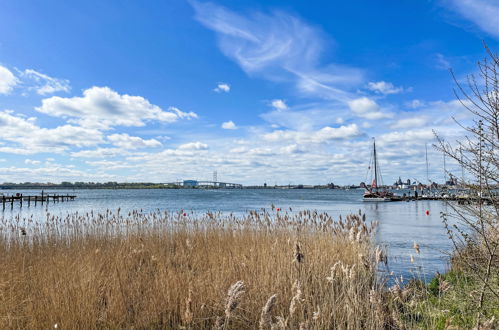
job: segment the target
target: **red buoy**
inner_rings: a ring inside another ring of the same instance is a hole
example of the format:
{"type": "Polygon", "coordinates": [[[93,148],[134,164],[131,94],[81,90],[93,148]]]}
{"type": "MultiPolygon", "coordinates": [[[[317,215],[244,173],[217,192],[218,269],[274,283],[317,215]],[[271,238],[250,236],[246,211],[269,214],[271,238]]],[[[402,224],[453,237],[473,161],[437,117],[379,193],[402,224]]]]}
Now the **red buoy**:
{"type": "Polygon", "coordinates": [[[427,216],[430,214],[429,210],[425,210],[427,211],[425,212],[427,216]]]}
{"type": "Polygon", "coordinates": [[[281,208],[277,208],[277,211],[281,211],[281,208]]]}
{"type": "Polygon", "coordinates": [[[183,216],[185,217],[187,215],[184,211],[183,216]]]}

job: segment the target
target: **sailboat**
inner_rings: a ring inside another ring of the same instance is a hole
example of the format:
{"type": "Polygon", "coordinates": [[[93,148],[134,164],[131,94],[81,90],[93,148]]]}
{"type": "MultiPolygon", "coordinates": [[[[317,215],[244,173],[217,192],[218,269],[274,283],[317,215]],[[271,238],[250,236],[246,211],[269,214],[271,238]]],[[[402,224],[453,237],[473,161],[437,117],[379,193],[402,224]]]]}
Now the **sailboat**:
{"type": "Polygon", "coordinates": [[[363,201],[370,202],[383,202],[392,201],[393,193],[389,192],[385,190],[381,191],[378,188],[378,182],[379,182],[378,178],[381,177],[378,167],[376,148],[375,140],[373,137],[373,150],[374,176],[370,189],[366,185],[366,190],[363,197],[363,201]]]}

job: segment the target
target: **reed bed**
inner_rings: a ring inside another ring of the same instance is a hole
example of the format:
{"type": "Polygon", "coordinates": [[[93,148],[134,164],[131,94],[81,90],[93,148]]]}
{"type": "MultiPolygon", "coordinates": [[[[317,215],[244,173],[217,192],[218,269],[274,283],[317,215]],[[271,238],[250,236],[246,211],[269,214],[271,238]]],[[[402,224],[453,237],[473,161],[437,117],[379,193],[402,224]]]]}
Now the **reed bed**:
{"type": "Polygon", "coordinates": [[[249,328],[272,329],[375,329],[395,327],[392,314],[388,311],[383,281],[376,272],[387,261],[383,250],[374,246],[372,238],[377,223],[367,223],[363,215],[350,215],[343,219],[333,219],[328,214],[309,211],[295,212],[261,210],[238,216],[217,213],[197,214],[160,212],[145,213],[137,211],[123,214],[119,210],[115,212],[75,214],[59,217],[48,214],[45,219],[0,219],[0,328],[124,328],[245,329],[249,328]]]}

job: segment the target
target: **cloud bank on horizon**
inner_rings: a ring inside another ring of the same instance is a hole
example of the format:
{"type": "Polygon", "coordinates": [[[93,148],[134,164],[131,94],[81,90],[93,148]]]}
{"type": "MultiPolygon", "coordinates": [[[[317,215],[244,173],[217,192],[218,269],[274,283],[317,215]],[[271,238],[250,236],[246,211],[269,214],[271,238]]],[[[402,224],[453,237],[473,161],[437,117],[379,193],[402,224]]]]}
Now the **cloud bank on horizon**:
{"type": "MultiPolygon", "coordinates": [[[[499,3],[485,0],[445,0],[435,7],[418,7],[423,17],[436,8],[443,13],[431,17],[432,28],[442,31],[440,39],[422,40],[422,33],[408,29],[402,45],[395,35],[386,35],[386,27],[366,24],[363,38],[352,32],[358,23],[341,20],[348,8],[310,12],[301,7],[259,4],[253,7],[228,7],[217,2],[195,1],[174,4],[180,8],[158,36],[164,38],[140,44],[112,39],[121,56],[114,61],[100,60],[110,51],[97,36],[85,38],[101,57],[75,52],[70,56],[47,47],[39,55],[19,56],[27,44],[41,32],[35,29],[36,22],[13,42],[7,33],[0,45],[0,182],[51,181],[142,181],[171,182],[180,179],[207,179],[215,169],[222,180],[247,184],[328,183],[347,184],[365,181],[372,137],[376,136],[384,175],[387,184],[401,176],[425,181],[425,146],[434,143],[434,131],[451,140],[464,134],[453,118],[465,122],[471,119],[460,102],[452,95],[452,82],[442,66],[459,66],[463,75],[475,72],[472,62],[481,58],[480,39],[484,38],[495,48],[499,39],[499,3]],[[469,38],[472,52],[451,42],[458,37],[469,38]],[[371,34],[380,39],[372,49],[371,34]],[[91,63],[95,70],[77,69],[91,63]],[[450,14],[455,15],[450,22],[446,17],[450,14]],[[57,64],[52,57],[63,58],[57,64]],[[396,48],[408,52],[401,55],[396,48]]],[[[110,10],[118,10],[124,21],[117,21],[116,31],[127,28],[148,29],[144,21],[130,21],[124,9],[111,6],[110,10]]],[[[431,179],[442,181],[441,156],[430,147],[431,179]]],[[[111,34],[103,16],[96,21],[97,27],[111,34]]],[[[63,31],[53,37],[62,42],[74,36],[63,31]]],[[[157,10],[151,4],[150,19],[157,10]]],[[[50,14],[42,11],[40,19],[50,14]]]]}

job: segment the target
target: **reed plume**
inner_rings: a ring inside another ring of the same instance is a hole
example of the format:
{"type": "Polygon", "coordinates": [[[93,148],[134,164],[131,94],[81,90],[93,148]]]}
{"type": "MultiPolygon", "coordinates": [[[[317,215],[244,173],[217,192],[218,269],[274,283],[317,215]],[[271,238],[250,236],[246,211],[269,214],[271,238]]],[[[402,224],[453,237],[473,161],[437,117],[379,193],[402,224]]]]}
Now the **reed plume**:
{"type": "Polygon", "coordinates": [[[274,308],[277,298],[277,294],[274,294],[268,299],[266,304],[265,305],[262,309],[259,325],[259,329],[261,330],[266,329],[272,326],[272,309],[274,308]]]}
{"type": "Polygon", "coordinates": [[[227,295],[225,307],[225,316],[227,320],[230,319],[230,318],[232,314],[236,309],[240,302],[243,294],[245,293],[245,289],[244,284],[242,281],[238,281],[232,285],[229,289],[227,295]]]}

